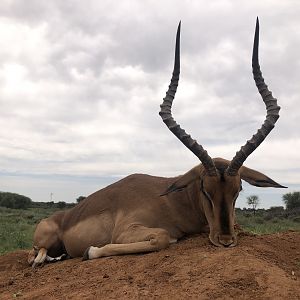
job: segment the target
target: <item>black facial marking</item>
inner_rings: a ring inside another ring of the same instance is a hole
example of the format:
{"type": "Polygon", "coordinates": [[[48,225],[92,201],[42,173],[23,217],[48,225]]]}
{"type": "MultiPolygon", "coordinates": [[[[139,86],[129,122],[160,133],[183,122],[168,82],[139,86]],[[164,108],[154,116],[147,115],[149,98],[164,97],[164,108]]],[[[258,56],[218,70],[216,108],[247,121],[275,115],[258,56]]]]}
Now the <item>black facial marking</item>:
{"type": "Polygon", "coordinates": [[[223,234],[230,234],[229,223],[229,215],[225,199],[223,198],[221,202],[220,220],[221,228],[223,234]]]}
{"type": "Polygon", "coordinates": [[[225,182],[225,177],[224,175],[227,168],[227,166],[225,165],[219,165],[218,164],[217,169],[220,175],[220,178],[221,182],[225,182]]]}

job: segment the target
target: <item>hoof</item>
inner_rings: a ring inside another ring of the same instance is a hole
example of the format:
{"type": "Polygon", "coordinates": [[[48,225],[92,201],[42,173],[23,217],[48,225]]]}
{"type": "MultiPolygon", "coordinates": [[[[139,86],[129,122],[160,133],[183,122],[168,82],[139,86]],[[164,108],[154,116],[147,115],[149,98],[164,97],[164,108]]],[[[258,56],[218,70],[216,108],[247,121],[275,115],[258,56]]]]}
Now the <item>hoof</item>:
{"type": "Polygon", "coordinates": [[[89,251],[91,247],[88,247],[85,251],[83,257],[82,256],[82,261],[89,260],[89,251]]]}

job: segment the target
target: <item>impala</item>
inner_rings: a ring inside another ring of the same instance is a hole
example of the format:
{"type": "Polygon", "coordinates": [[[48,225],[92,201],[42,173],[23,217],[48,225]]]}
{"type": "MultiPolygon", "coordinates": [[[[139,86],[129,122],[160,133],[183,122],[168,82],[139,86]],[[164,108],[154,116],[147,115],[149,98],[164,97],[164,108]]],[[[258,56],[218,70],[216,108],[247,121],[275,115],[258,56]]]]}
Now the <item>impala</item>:
{"type": "Polygon", "coordinates": [[[254,80],[266,106],[266,118],[262,126],[244,146],[239,150],[231,161],[220,158],[211,158],[201,145],[191,138],[174,120],[171,113],[171,107],[178,85],[180,69],[180,22],[177,30],[174,67],[171,83],[161,106],[160,115],[167,126],[183,144],[197,156],[201,163],[183,175],[172,178],[166,178],[140,174],[131,175],[94,193],[70,210],[59,212],[43,220],[38,224],[34,236],[34,246],[28,257],[28,262],[34,266],[48,260],[59,259],[65,254],[71,257],[78,257],[83,256],[84,260],[114,255],[155,251],[168,247],[172,243],[187,235],[200,232],[209,231],[209,238],[212,243],[217,246],[231,247],[237,245],[237,237],[234,231],[234,214],[235,202],[241,189],[241,180],[245,180],[252,185],[260,187],[267,187],[284,188],[261,172],[243,166],[244,161],[262,142],[272,129],[279,116],[279,106],[264,82],[258,60],[259,24],[257,19],[254,41],[252,61],[254,80]]]}

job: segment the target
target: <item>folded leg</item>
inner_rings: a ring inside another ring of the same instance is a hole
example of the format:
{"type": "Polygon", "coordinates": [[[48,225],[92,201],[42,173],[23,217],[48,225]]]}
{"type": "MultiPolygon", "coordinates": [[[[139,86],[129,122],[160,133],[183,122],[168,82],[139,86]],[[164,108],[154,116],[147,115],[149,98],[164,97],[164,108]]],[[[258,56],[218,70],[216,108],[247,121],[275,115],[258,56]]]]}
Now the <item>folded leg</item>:
{"type": "Polygon", "coordinates": [[[165,230],[160,228],[149,228],[139,225],[135,225],[124,231],[118,236],[114,238],[114,243],[108,244],[102,247],[90,247],[86,250],[82,260],[92,259],[107,256],[127,254],[148,252],[155,251],[168,247],[171,242],[175,242],[170,237],[169,233],[165,230]]]}

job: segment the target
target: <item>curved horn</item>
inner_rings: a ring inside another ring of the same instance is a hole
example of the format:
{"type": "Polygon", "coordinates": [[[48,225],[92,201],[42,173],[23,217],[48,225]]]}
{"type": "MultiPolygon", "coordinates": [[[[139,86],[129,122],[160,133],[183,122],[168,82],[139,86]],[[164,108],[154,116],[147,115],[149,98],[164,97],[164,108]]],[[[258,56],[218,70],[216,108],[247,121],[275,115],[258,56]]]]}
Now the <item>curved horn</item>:
{"type": "Polygon", "coordinates": [[[162,104],[160,105],[161,109],[159,113],[163,121],[172,133],[190,150],[197,156],[202,163],[207,172],[209,176],[216,176],[216,169],[213,161],[206,151],[204,150],[202,146],[197,143],[196,140],[192,139],[190,135],[187,134],[173,118],[171,113],[171,109],[172,105],[176,92],[178,84],[180,72],[180,35],[181,21],[178,26],[176,38],[175,55],[175,59],[173,72],[170,85],[162,104]]]}
{"type": "Polygon", "coordinates": [[[232,160],[227,170],[227,174],[232,176],[236,175],[238,171],[243,164],[246,159],[264,140],[270,132],[274,127],[276,122],[279,117],[280,106],[277,105],[277,99],[274,98],[265,83],[261,73],[258,58],[259,34],[259,22],[258,17],[256,21],[256,26],[254,40],[252,60],[252,70],[254,79],[259,92],[266,106],[267,113],[266,118],[262,126],[252,138],[243,146],[241,148],[236,154],[232,160]]]}

